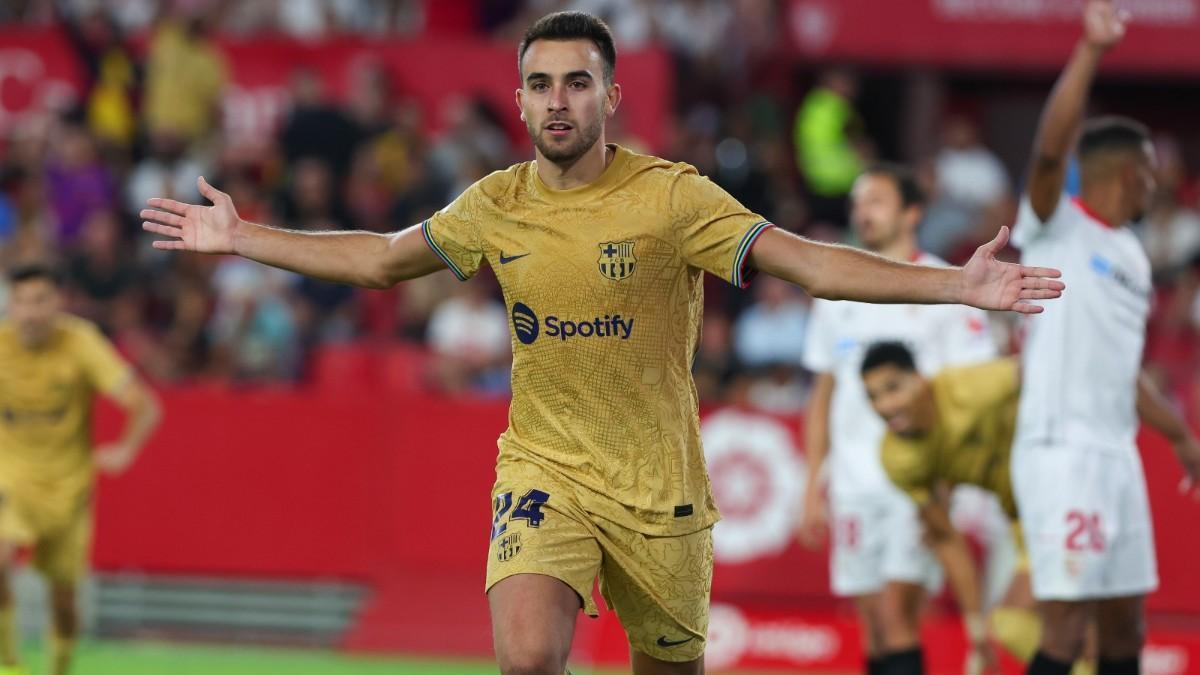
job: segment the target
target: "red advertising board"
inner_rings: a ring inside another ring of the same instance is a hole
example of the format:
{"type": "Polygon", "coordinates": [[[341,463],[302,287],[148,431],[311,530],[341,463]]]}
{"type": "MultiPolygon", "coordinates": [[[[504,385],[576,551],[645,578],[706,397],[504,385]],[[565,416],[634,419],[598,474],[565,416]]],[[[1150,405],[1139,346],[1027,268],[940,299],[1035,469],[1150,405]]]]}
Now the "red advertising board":
{"type": "MultiPolygon", "coordinates": [[[[346,644],[361,648],[487,652],[487,610],[482,591],[497,436],[506,425],[506,402],[457,400],[389,391],[346,382],[329,389],[276,390],[178,389],[162,392],[167,419],[135,466],[124,476],[100,479],[94,565],[104,571],[241,577],[355,580],[376,591],[346,644]],[[468,641],[443,644],[449,634],[468,641]]],[[[706,457],[724,519],[714,531],[713,635],[709,656],[714,667],[856,670],[861,647],[850,608],[834,600],[828,591],[827,552],[801,550],[792,537],[805,478],[798,421],[727,408],[704,414],[706,457]]],[[[1163,439],[1146,433],[1141,439],[1154,513],[1162,587],[1151,598],[1151,644],[1144,673],[1181,675],[1200,662],[1200,583],[1193,571],[1200,545],[1192,535],[1200,507],[1177,493],[1180,469],[1163,439]]],[[[961,627],[941,603],[928,633],[932,672],[956,672],[961,653],[961,627]]],[[[581,621],[580,654],[603,663],[625,658],[625,641],[611,613],[596,621],[581,621]]],[[[111,410],[99,416],[101,438],[111,437],[119,421],[111,410]]]]}
{"type": "Polygon", "coordinates": [[[24,114],[32,110],[64,108],[77,100],[82,83],[82,73],[74,52],[60,33],[49,30],[22,31],[6,29],[0,31],[0,140],[11,131],[24,114]]]}
{"type": "MultiPolygon", "coordinates": [[[[876,0],[791,0],[785,11],[788,35],[796,53],[812,60],[860,60],[892,64],[920,64],[1005,70],[1061,68],[1080,34],[1082,0],[897,0],[883,3],[876,0]]],[[[1106,60],[1107,69],[1180,74],[1200,74],[1200,0],[1117,0],[1134,18],[1125,41],[1106,60]]]]}

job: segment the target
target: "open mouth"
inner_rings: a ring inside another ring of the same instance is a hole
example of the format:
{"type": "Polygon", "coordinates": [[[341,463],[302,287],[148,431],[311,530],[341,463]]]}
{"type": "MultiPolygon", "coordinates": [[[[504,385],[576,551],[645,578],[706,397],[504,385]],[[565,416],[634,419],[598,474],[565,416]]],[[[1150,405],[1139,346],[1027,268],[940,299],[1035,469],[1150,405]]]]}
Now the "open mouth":
{"type": "Polygon", "coordinates": [[[907,417],[900,415],[896,415],[886,420],[888,425],[894,432],[903,432],[908,428],[909,424],[907,417]]]}
{"type": "Polygon", "coordinates": [[[556,137],[561,137],[566,135],[573,129],[572,125],[565,122],[550,122],[544,127],[551,136],[556,137]]]}

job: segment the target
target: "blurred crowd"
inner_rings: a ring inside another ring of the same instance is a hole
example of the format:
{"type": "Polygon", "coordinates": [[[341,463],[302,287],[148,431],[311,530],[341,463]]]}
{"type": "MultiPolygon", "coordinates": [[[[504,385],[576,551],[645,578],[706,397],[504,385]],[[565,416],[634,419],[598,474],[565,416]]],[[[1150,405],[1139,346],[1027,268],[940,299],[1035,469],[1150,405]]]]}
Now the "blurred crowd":
{"type": "MultiPolygon", "coordinates": [[[[514,42],[532,18],[563,7],[590,11],[609,19],[621,50],[660,45],[671,53],[677,84],[666,146],[646,149],[617,130],[615,141],[694,165],[753,210],[792,231],[823,240],[854,242],[847,222],[846,194],[864,165],[899,154],[879,141],[862,109],[860,77],[851,69],[797,65],[781,57],[781,4],[770,0],[498,0],[483,2],[400,0],[13,0],[0,4],[0,31],[20,25],[56,25],[68,36],[87,79],[79,104],[23,117],[0,142],[0,268],[49,258],[65,270],[71,310],[98,322],[129,358],[156,382],[291,383],[314,377],[326,355],[350,348],[398,352],[403,385],[502,397],[508,388],[508,314],[487,271],[465,284],[444,272],[385,291],[365,291],[306,279],[235,258],[169,254],[152,249],[136,214],[150,195],[199,202],[195,179],[200,174],[230,194],[243,218],[311,231],[348,228],[387,231],[419,222],[488,172],[531,157],[528,140],[513,137],[501,111],[480,100],[463,100],[443,134],[429,135],[420,110],[378,67],[360,67],[345,98],[335,102],[317,73],[297,68],[289,84],[287,109],[274,136],[250,152],[223,133],[221,104],[230,68],[213,35],[270,33],[309,39],[343,33],[417,36],[433,29],[514,42]]],[[[749,292],[738,292],[713,279],[707,286],[707,313],[695,370],[701,395],[709,402],[741,402],[784,413],[804,406],[809,378],[800,365],[810,300],[789,284],[761,277],[749,292]]],[[[1150,254],[1160,289],[1147,360],[1168,387],[1185,399],[1199,400],[1200,257],[1200,187],[1178,142],[1165,135],[1158,140],[1162,191],[1139,231],[1150,254]]],[[[979,120],[967,111],[937,110],[931,146],[911,156],[930,198],[921,233],[922,248],[959,263],[1014,216],[1019,167],[1006,166],[985,142],[979,120]]],[[[1001,317],[997,340],[1013,345],[1011,326],[1001,317]]]]}

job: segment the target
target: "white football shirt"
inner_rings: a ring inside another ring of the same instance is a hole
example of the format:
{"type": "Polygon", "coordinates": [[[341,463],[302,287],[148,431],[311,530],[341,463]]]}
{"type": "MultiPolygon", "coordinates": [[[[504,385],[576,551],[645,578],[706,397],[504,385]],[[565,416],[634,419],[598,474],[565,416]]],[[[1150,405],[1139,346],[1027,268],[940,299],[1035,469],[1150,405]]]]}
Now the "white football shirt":
{"type": "MultiPolygon", "coordinates": [[[[835,383],[830,409],[828,470],[831,496],[836,499],[867,497],[893,491],[881,463],[879,452],[886,425],[872,409],[862,383],[860,370],[863,357],[872,344],[882,341],[902,341],[913,350],[919,370],[929,376],[948,365],[963,365],[996,357],[996,348],[989,331],[986,313],[975,308],[959,305],[881,305],[847,301],[818,300],[814,303],[807,336],[804,364],[810,371],[833,374],[835,383]]],[[[913,262],[933,266],[946,266],[945,262],[935,256],[922,254],[913,262]]]]}
{"type": "Polygon", "coordinates": [[[1064,445],[1094,449],[1136,452],[1136,391],[1153,288],[1149,260],[1130,227],[1113,227],[1090,213],[1082,202],[1064,195],[1050,219],[1043,223],[1023,198],[1012,242],[1021,249],[1023,264],[1060,268],[1067,288],[1061,298],[1045,303],[1045,312],[1029,318],[1022,358],[1022,387],[1015,446],[1064,445]]]}

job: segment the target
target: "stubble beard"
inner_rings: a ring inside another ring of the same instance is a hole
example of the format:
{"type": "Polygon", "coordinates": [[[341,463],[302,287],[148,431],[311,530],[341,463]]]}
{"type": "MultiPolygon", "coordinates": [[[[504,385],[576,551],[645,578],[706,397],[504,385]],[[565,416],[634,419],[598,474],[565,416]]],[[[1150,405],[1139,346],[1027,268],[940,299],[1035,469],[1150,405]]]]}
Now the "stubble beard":
{"type": "Polygon", "coordinates": [[[544,136],[541,129],[535,129],[531,124],[527,123],[527,130],[533,143],[541,155],[551,162],[557,164],[571,164],[575,162],[594,146],[601,136],[603,125],[602,118],[598,117],[585,127],[575,127],[578,134],[575,141],[565,146],[555,144],[544,136]]]}

